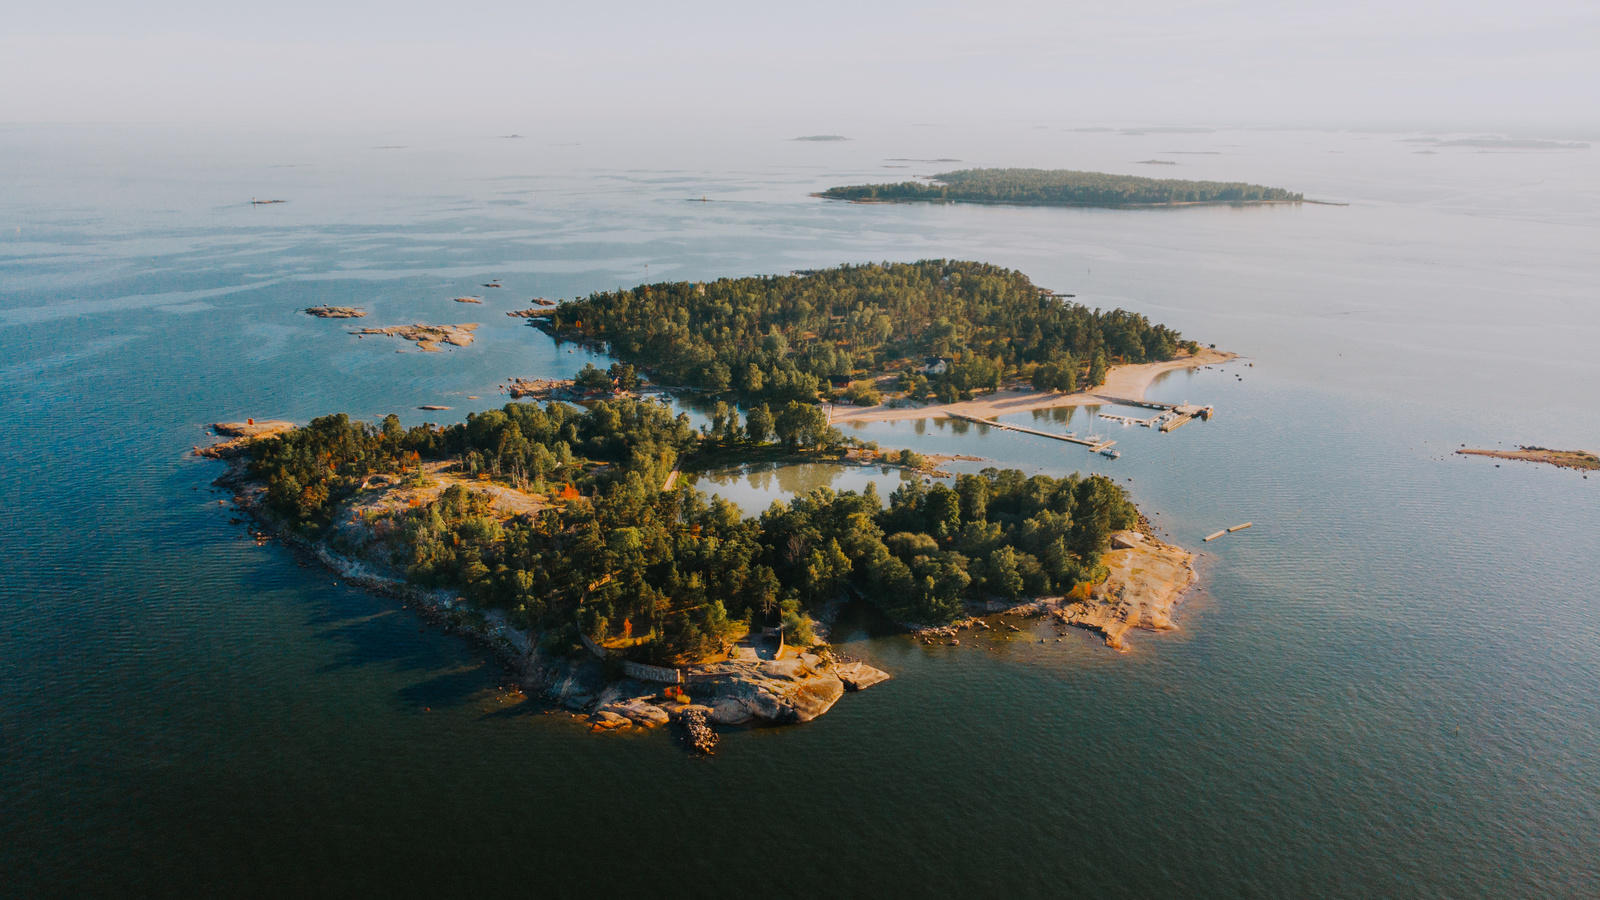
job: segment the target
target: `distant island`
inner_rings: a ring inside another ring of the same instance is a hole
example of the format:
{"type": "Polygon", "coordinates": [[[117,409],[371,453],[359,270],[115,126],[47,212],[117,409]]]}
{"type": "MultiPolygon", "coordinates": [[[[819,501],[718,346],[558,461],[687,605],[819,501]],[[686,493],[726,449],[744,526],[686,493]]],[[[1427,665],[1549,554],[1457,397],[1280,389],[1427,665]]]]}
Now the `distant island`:
{"type": "Polygon", "coordinates": [[[325,318],[357,318],[364,317],[368,314],[362,308],[354,307],[320,306],[304,309],[305,313],[314,317],[325,318]]]}
{"type": "Polygon", "coordinates": [[[793,141],[810,142],[837,142],[850,140],[846,136],[834,134],[821,134],[796,137],[793,141]]]}
{"type": "Polygon", "coordinates": [[[1160,179],[1092,172],[1019,168],[963,169],[934,175],[931,182],[909,182],[833,187],[816,195],[824,198],[864,202],[962,202],[1048,206],[1119,207],[1184,205],[1274,203],[1303,202],[1303,194],[1247,183],[1160,179]]]}
{"type": "Polygon", "coordinates": [[[1586,451],[1563,451],[1534,446],[1520,446],[1515,450],[1460,449],[1455,452],[1461,455],[1472,455],[1534,462],[1587,471],[1600,470],[1600,456],[1586,451]]]}

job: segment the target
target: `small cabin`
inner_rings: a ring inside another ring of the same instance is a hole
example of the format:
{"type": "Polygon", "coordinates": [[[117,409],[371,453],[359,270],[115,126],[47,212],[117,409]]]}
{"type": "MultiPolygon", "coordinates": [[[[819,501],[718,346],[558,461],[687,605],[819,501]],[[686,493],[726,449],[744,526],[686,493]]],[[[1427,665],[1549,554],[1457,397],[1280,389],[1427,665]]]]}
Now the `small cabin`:
{"type": "Polygon", "coordinates": [[[940,357],[929,357],[925,359],[923,366],[919,367],[919,371],[928,375],[941,375],[947,372],[949,367],[948,360],[940,357]]]}

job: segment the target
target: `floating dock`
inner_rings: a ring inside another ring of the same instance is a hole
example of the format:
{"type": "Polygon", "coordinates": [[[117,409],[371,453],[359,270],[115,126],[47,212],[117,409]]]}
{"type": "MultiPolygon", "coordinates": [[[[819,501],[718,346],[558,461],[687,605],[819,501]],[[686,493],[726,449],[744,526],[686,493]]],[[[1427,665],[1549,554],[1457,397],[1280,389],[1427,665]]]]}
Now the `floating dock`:
{"type": "Polygon", "coordinates": [[[950,417],[988,426],[1081,445],[1097,452],[1109,448],[1115,444],[1115,440],[1106,441],[1097,437],[1082,438],[1070,433],[1065,435],[1037,430],[953,412],[945,412],[950,417]]]}
{"type": "Polygon", "coordinates": [[[1214,412],[1213,407],[1188,404],[1182,404],[1171,408],[1164,418],[1167,419],[1159,425],[1161,432],[1169,432],[1187,423],[1197,417],[1208,420],[1214,412]]]}
{"type": "Polygon", "coordinates": [[[1247,522],[1218,531],[1205,537],[1203,542],[1209,542],[1220,537],[1252,527],[1253,522],[1247,522]]]}

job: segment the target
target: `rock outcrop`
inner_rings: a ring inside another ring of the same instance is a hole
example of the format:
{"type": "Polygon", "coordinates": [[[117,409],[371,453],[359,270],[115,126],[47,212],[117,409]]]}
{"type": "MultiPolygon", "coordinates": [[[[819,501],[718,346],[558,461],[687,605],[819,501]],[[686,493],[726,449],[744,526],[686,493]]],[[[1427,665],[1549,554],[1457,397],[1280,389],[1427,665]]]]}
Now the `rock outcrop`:
{"type": "Polygon", "coordinates": [[[698,667],[688,674],[687,690],[691,697],[711,707],[710,721],[718,725],[765,724],[791,724],[809,721],[827,712],[845,691],[844,681],[833,671],[833,664],[814,654],[805,653],[795,658],[757,662],[727,662],[698,667]]]}
{"type": "Polygon", "coordinates": [[[1193,554],[1144,535],[1140,540],[1124,540],[1119,547],[1104,554],[1101,561],[1110,569],[1109,577],[1084,600],[1055,599],[1038,601],[1040,611],[1058,616],[1065,624],[1094,630],[1102,634],[1108,646],[1125,651],[1124,636],[1133,629],[1163,631],[1175,628],[1173,608],[1179,598],[1197,577],[1192,565],[1193,554]]]}
{"type": "Polygon", "coordinates": [[[536,650],[527,669],[530,686],[553,701],[574,710],[592,712],[591,722],[598,728],[609,730],[626,726],[655,727],[693,710],[713,724],[722,726],[795,724],[807,722],[827,712],[847,690],[862,690],[891,678],[888,674],[857,660],[838,664],[827,655],[808,652],[780,660],[723,662],[686,668],[684,690],[692,704],[665,697],[659,686],[627,678],[607,682],[600,661],[585,655],[551,660],[536,650]]]}
{"type": "Polygon", "coordinates": [[[380,335],[401,337],[406,340],[415,342],[421,350],[428,352],[439,352],[441,343],[446,343],[456,346],[465,347],[473,342],[472,332],[478,327],[478,323],[468,323],[457,325],[432,325],[416,324],[408,326],[393,326],[385,328],[368,328],[349,333],[360,335],[380,335]]]}

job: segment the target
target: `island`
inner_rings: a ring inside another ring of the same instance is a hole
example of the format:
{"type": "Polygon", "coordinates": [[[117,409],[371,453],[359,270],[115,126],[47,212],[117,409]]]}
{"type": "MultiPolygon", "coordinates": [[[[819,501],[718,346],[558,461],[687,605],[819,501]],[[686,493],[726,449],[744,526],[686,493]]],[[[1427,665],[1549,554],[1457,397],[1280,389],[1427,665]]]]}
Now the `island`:
{"type": "Polygon", "coordinates": [[[990,264],[936,259],[917,262],[849,265],[788,275],[651,284],[570,300],[529,323],[561,339],[591,344],[646,372],[660,384],[680,386],[736,400],[740,405],[843,400],[858,406],[878,405],[887,391],[906,404],[963,401],[1013,384],[1063,394],[1101,386],[1114,366],[1174,362],[1183,365],[1202,350],[1198,343],[1133,311],[1092,309],[1034,283],[1022,273],[990,264]]]}
{"type": "Polygon", "coordinates": [[[1120,651],[1130,630],[1172,628],[1172,606],[1194,579],[1192,553],[1161,543],[1122,487],[1104,475],[1030,476],[1014,468],[940,473],[937,460],[847,437],[830,421],[839,403],[874,400],[880,384],[901,394],[895,402],[979,403],[1015,381],[1048,398],[1071,398],[1080,386],[1117,383],[1120,373],[1199,364],[1211,352],[1134,312],[1090,310],[1009,270],[979,263],[933,261],[847,266],[795,275],[647,285],[572,300],[534,321],[561,339],[591,342],[619,358],[607,371],[588,364],[569,379],[510,380],[515,401],[452,425],[403,427],[392,414],[376,426],[336,414],[226,443],[227,484],[263,529],[357,583],[392,594],[440,623],[475,634],[504,653],[527,688],[588,717],[596,729],[647,727],[677,720],[697,748],[709,749],[717,726],[802,723],[826,712],[844,693],[882,682],[888,674],[836,654],[826,641],[832,621],[845,602],[864,602],[928,644],[958,644],[962,629],[1031,637],[1052,626],[1092,629],[1120,651]],[[777,464],[822,461],[879,468],[889,488],[808,491],[750,517],[731,502],[698,491],[679,475],[753,461],[777,464]],[[641,395],[646,377],[696,391],[707,421],[698,429],[663,401],[641,395]]]}
{"type": "Polygon", "coordinates": [[[364,317],[368,314],[361,308],[328,306],[305,308],[305,313],[314,317],[343,319],[364,317]]]}
{"type": "Polygon", "coordinates": [[[333,568],[342,578],[401,598],[438,622],[478,635],[508,656],[528,688],[590,716],[596,728],[652,726],[677,718],[723,725],[803,723],[827,711],[844,693],[884,681],[887,673],[836,655],[826,643],[828,620],[845,598],[863,598],[912,631],[940,634],[981,624],[974,612],[1047,615],[1102,631],[1114,647],[1128,627],[1171,627],[1111,576],[1112,542],[1148,529],[1120,486],[1100,475],[1053,478],[991,468],[930,485],[917,475],[901,481],[885,500],[871,483],[863,492],[817,489],[748,519],[736,505],[674,482],[691,454],[784,452],[796,459],[845,459],[864,450],[817,421],[821,413],[793,401],[774,420],[729,418],[698,431],[662,403],[623,397],[589,405],[513,403],[454,425],[402,428],[394,415],[373,426],[338,414],[225,445],[233,467],[222,480],[265,530],[333,568]],[[1068,605],[1038,604],[1053,596],[1068,605]]]}
{"type": "Polygon", "coordinates": [[[368,328],[350,332],[357,335],[379,335],[400,337],[406,340],[415,342],[420,349],[426,352],[440,352],[440,344],[444,343],[464,347],[474,342],[472,333],[478,326],[477,322],[455,325],[433,325],[415,324],[408,326],[393,326],[382,328],[368,328]]]}
{"type": "Polygon", "coordinates": [[[1586,451],[1564,451],[1535,446],[1518,446],[1517,450],[1498,450],[1465,448],[1455,451],[1461,455],[1470,455],[1527,461],[1586,471],[1600,470],[1600,456],[1586,451]]]}
{"type": "Polygon", "coordinates": [[[958,202],[1044,206],[1105,207],[1109,208],[1219,204],[1303,203],[1303,194],[1249,183],[1161,179],[1084,171],[1017,168],[978,168],[939,173],[928,182],[909,182],[833,187],[815,196],[860,202],[958,202]]]}

